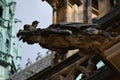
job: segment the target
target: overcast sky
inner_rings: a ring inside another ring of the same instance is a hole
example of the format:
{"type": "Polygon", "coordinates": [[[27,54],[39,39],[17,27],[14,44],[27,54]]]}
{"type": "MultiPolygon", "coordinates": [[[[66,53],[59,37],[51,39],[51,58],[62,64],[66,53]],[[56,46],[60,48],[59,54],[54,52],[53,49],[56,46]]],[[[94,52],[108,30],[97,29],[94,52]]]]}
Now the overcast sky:
{"type": "MultiPolygon", "coordinates": [[[[14,26],[16,27],[15,29],[15,33],[17,33],[19,29],[23,29],[23,25],[26,24],[30,24],[33,22],[31,21],[38,20],[40,22],[38,26],[38,27],[45,28],[51,24],[52,22],[52,9],[49,4],[44,1],[43,3],[41,0],[16,0],[17,3],[16,8],[16,18],[22,21],[22,23],[18,23],[14,26]]],[[[44,53],[48,50],[42,49],[38,44],[30,45],[26,44],[28,43],[22,43],[22,51],[21,49],[22,60],[21,65],[23,68],[26,63],[28,58],[31,58],[32,60],[32,62],[34,62],[38,52],[42,52],[41,53],[44,57],[46,54],[44,53]]],[[[16,39],[17,41],[17,38],[16,39]]]]}

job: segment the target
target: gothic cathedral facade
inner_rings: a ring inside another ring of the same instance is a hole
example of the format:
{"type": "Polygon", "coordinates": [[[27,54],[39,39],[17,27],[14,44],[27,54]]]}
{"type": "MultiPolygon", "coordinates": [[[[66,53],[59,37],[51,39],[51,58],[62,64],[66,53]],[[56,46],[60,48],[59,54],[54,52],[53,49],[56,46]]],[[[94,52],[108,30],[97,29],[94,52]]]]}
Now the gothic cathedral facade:
{"type": "Polygon", "coordinates": [[[13,60],[13,53],[14,37],[15,37],[14,34],[14,29],[15,25],[14,27],[15,19],[15,8],[16,2],[13,0],[0,0],[0,80],[6,80],[9,76],[9,75],[15,71],[13,60]]]}

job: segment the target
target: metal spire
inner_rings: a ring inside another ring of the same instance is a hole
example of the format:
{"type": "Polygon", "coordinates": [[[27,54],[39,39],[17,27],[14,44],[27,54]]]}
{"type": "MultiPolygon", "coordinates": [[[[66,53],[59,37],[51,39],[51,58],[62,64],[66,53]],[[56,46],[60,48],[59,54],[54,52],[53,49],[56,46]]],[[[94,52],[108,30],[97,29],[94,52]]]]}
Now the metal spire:
{"type": "Polygon", "coordinates": [[[32,63],[31,59],[29,57],[27,60],[26,67],[30,66],[32,63]]]}

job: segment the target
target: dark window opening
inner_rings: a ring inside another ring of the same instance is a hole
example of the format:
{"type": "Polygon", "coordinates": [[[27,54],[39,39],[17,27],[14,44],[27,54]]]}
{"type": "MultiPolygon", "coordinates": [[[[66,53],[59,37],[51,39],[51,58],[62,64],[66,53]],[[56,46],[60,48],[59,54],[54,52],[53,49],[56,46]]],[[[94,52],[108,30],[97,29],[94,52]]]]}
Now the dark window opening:
{"type": "Polygon", "coordinates": [[[3,9],[1,5],[0,8],[0,17],[2,17],[3,9]]]}
{"type": "Polygon", "coordinates": [[[2,19],[1,18],[2,18],[3,10],[2,6],[0,6],[0,24],[2,23],[2,19]]]}
{"type": "Polygon", "coordinates": [[[9,46],[9,40],[7,38],[6,43],[6,48],[8,52],[9,46]]]}
{"type": "Polygon", "coordinates": [[[7,38],[6,43],[6,47],[9,47],[9,40],[7,38]]]}

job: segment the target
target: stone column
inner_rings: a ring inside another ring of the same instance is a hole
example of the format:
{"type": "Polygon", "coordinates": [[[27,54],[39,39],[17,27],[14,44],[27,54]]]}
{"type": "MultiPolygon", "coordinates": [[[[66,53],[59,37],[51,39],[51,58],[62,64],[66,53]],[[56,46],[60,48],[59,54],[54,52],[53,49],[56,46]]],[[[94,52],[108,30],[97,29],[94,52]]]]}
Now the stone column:
{"type": "Polygon", "coordinates": [[[78,22],[78,6],[75,4],[73,7],[73,12],[72,16],[73,20],[71,21],[75,22],[78,22]]]}
{"type": "Polygon", "coordinates": [[[53,24],[56,24],[57,22],[57,11],[53,9],[53,24]]]}
{"type": "Polygon", "coordinates": [[[69,0],[65,0],[64,5],[65,3],[65,20],[64,18],[65,22],[68,22],[69,18],[68,20],[69,16],[69,10],[68,12],[69,6],[69,0]]]}
{"type": "Polygon", "coordinates": [[[87,23],[92,23],[92,5],[91,0],[83,0],[83,14],[84,18],[83,19],[84,21],[82,22],[87,23]]]}
{"type": "Polygon", "coordinates": [[[56,24],[57,22],[57,3],[55,1],[52,6],[53,8],[53,24],[56,24]]]}
{"type": "Polygon", "coordinates": [[[88,23],[92,23],[92,1],[91,0],[87,0],[87,6],[88,12],[87,10],[88,19],[88,23]]]}
{"type": "Polygon", "coordinates": [[[84,18],[83,13],[83,4],[79,6],[78,9],[78,21],[81,23],[83,23],[84,20],[82,19],[84,18]]]}

